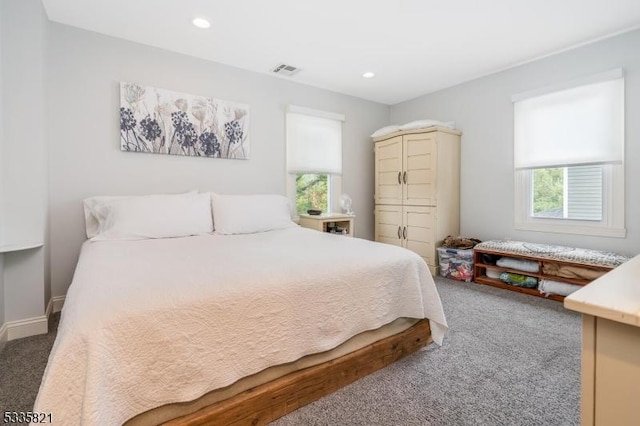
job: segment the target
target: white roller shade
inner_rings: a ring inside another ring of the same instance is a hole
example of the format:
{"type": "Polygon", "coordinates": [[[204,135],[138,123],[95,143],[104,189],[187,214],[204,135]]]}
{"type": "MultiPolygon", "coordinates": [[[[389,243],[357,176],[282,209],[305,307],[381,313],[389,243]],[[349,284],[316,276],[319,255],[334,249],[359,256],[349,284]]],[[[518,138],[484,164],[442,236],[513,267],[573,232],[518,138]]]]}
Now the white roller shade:
{"type": "Polygon", "coordinates": [[[287,168],[289,173],[299,173],[342,174],[342,120],[309,115],[289,111],[286,116],[287,138],[287,168]]]}
{"type": "Polygon", "coordinates": [[[620,72],[618,78],[588,84],[523,99],[514,99],[514,164],[516,169],[612,163],[622,163],[624,156],[624,80],[620,72]]]}

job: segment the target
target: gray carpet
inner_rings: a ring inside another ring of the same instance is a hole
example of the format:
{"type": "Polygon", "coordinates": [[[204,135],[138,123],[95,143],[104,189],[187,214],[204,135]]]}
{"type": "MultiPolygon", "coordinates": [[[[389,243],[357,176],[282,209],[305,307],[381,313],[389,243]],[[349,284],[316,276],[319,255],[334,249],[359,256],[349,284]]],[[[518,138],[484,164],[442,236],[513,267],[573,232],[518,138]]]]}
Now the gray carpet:
{"type": "Polygon", "coordinates": [[[0,415],[5,411],[12,411],[23,412],[32,410],[39,387],[56,334],[60,313],[49,316],[49,334],[34,336],[8,342],[0,355],[0,415]]]}
{"type": "MultiPolygon", "coordinates": [[[[452,281],[437,277],[436,282],[442,298],[450,329],[442,347],[430,346],[333,394],[300,409],[274,422],[273,426],[327,425],[579,425],[580,318],[578,314],[564,310],[561,303],[476,284],[452,281]]],[[[0,411],[29,411],[32,407],[55,335],[59,314],[51,317],[49,334],[9,342],[0,355],[0,411]]]]}
{"type": "Polygon", "coordinates": [[[452,281],[438,277],[436,281],[443,303],[450,329],[442,347],[430,346],[333,394],[300,409],[274,422],[273,426],[314,425],[531,425],[579,425],[580,359],[581,329],[579,314],[564,309],[561,303],[482,285],[452,281]]]}

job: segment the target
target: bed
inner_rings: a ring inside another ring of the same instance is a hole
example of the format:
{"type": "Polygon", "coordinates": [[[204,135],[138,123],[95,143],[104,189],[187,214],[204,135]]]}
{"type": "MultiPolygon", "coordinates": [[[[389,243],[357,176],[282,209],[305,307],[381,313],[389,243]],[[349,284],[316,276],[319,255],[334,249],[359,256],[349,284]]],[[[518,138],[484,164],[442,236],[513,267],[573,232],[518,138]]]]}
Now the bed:
{"type": "MultiPolygon", "coordinates": [[[[215,233],[166,238],[88,240],[83,245],[74,277],[66,298],[57,335],[35,405],[35,412],[51,412],[57,424],[155,424],[179,417],[178,424],[195,424],[221,418],[220,413],[241,410],[246,421],[247,397],[260,393],[275,395],[295,377],[314,380],[343,361],[347,372],[360,365],[362,373],[373,367],[361,364],[372,350],[388,361],[395,358],[381,350],[382,341],[407,353],[432,340],[441,345],[447,325],[435,285],[424,261],[417,255],[402,248],[290,226],[258,232],[219,235],[215,233]],[[181,417],[212,406],[218,410],[206,417],[181,417]]],[[[287,409],[271,407],[267,421],[286,413],[287,409]]],[[[311,398],[304,398],[286,405],[290,411],[311,398]]],[[[314,397],[332,388],[322,384],[314,397]]]]}

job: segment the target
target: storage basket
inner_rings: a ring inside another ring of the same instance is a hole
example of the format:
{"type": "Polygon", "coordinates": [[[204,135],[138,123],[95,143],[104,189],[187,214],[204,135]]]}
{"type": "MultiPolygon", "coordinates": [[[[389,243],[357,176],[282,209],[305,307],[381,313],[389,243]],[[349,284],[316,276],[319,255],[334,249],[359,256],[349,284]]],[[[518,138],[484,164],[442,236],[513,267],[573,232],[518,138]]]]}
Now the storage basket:
{"type": "Polygon", "coordinates": [[[444,277],[467,282],[472,281],[473,275],[473,249],[459,249],[440,247],[437,248],[439,259],[440,275],[444,277]]]}

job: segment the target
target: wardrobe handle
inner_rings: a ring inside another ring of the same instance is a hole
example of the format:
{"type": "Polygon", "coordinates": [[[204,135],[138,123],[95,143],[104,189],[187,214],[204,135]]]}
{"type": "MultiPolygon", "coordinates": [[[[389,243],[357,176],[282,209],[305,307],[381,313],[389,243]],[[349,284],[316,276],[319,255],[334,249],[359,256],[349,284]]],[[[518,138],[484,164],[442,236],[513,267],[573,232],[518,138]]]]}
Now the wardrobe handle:
{"type": "Polygon", "coordinates": [[[402,174],[399,170],[398,175],[398,183],[401,184],[402,184],[401,177],[402,174]]]}
{"type": "Polygon", "coordinates": [[[407,181],[407,172],[405,172],[407,171],[403,172],[403,181],[406,185],[407,181]]]}
{"type": "Polygon", "coordinates": [[[398,238],[401,239],[402,237],[401,231],[401,227],[399,225],[398,230],[398,238]]]}
{"type": "Polygon", "coordinates": [[[406,227],[403,227],[403,232],[402,230],[403,238],[406,239],[406,227]]]}

